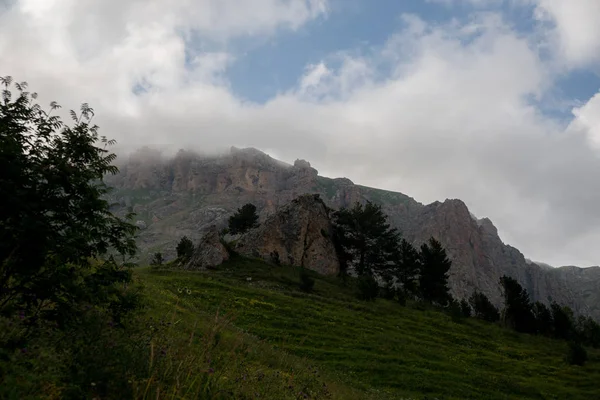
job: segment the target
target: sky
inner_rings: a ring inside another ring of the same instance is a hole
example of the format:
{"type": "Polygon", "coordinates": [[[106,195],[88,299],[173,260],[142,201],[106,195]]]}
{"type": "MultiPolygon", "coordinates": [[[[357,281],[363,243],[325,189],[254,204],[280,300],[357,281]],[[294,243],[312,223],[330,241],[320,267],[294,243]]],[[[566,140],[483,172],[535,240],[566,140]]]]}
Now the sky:
{"type": "Polygon", "coordinates": [[[182,148],[206,151],[252,146],[286,162],[305,158],[324,176],[351,178],[355,183],[403,192],[424,203],[460,197],[476,217],[490,217],[504,242],[519,248],[526,257],[554,265],[600,265],[600,25],[600,0],[0,0],[0,75],[27,82],[43,105],[55,100],[68,111],[87,101],[94,110],[101,134],[116,139],[123,150],[149,145],[171,150],[182,148]]]}

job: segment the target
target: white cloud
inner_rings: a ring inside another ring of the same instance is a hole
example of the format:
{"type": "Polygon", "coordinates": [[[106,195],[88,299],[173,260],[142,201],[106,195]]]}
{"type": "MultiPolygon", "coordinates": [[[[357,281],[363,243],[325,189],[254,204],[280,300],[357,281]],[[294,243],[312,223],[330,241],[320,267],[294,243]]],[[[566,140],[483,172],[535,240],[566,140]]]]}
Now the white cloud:
{"type": "Polygon", "coordinates": [[[600,15],[600,0],[535,0],[537,4],[537,11],[536,16],[539,20],[548,21],[554,25],[552,32],[553,38],[557,43],[557,49],[568,66],[577,67],[589,66],[600,61],[600,15]]]}
{"type": "Polygon", "coordinates": [[[571,263],[587,265],[600,262],[600,248],[584,246],[600,236],[600,215],[595,211],[600,201],[600,159],[588,142],[598,138],[599,96],[575,110],[574,120],[567,132],[532,106],[527,98],[543,95],[552,84],[553,72],[539,57],[531,39],[513,31],[498,14],[482,14],[466,23],[452,22],[446,25],[433,25],[414,16],[403,16],[406,28],[391,35],[385,48],[371,56],[355,56],[342,51],[308,67],[296,86],[262,105],[241,101],[232,94],[223,72],[237,57],[227,49],[226,40],[242,34],[269,35],[282,28],[295,29],[327,12],[326,2],[269,0],[242,1],[119,1],[31,0],[18,3],[11,11],[0,14],[0,54],[11,54],[0,59],[0,72],[25,81],[47,101],[56,99],[68,109],[85,101],[94,106],[102,133],[134,148],[146,144],[206,150],[248,145],[273,150],[287,161],[305,157],[325,175],[346,176],[359,183],[402,191],[424,202],[456,197],[464,199],[477,216],[489,216],[498,226],[502,237],[525,252],[528,257],[557,265],[571,263]],[[200,48],[189,58],[186,37],[201,32],[201,37],[226,43],[221,47],[200,48]],[[380,66],[390,66],[391,73],[382,80],[380,66]]]}

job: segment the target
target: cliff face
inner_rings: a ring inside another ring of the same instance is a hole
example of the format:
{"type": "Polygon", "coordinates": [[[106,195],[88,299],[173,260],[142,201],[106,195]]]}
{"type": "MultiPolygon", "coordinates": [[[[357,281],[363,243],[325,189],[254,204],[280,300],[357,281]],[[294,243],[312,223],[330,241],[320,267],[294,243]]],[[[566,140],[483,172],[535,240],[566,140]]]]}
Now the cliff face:
{"type": "Polygon", "coordinates": [[[316,195],[303,195],[282,207],[274,214],[270,216],[258,227],[243,235],[236,244],[235,250],[242,254],[258,256],[266,260],[287,265],[301,266],[318,272],[325,275],[336,275],[339,271],[339,261],[332,243],[333,229],[328,210],[324,202],[316,195]]]}
{"type": "Polygon", "coordinates": [[[331,179],[318,176],[318,172],[306,161],[298,160],[292,165],[278,161],[255,149],[232,149],[228,155],[205,157],[181,150],[173,159],[165,160],[147,148],[131,156],[129,161],[120,167],[122,173],[110,178],[109,183],[116,188],[112,197],[117,212],[135,211],[138,215],[139,225],[144,227],[140,234],[139,245],[145,251],[161,250],[168,256],[174,256],[174,247],[181,236],[186,235],[196,241],[209,226],[225,227],[228,216],[245,203],[251,202],[257,206],[262,224],[276,213],[278,209],[303,194],[319,194],[329,207],[337,208],[368,200],[381,204],[391,221],[409,241],[418,247],[432,235],[444,245],[453,263],[450,273],[450,283],[453,294],[460,298],[469,296],[476,287],[487,294],[495,304],[501,303],[499,279],[503,274],[515,277],[530,293],[533,299],[545,302],[555,300],[571,307],[577,312],[587,313],[600,319],[600,268],[586,268],[566,267],[554,269],[528,262],[518,250],[501,242],[495,227],[489,219],[475,219],[461,200],[450,200],[424,205],[403,194],[356,185],[346,178],[331,179]]]}

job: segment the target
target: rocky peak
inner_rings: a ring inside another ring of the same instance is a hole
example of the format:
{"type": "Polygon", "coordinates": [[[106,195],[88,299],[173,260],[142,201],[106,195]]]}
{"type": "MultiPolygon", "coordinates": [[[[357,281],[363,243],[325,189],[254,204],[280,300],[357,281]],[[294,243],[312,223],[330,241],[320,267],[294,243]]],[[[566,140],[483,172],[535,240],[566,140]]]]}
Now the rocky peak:
{"type": "Polygon", "coordinates": [[[281,207],[260,226],[244,235],[236,244],[235,249],[242,254],[257,256],[277,264],[300,266],[328,275],[338,274],[339,270],[339,261],[332,241],[333,229],[329,214],[329,210],[319,195],[304,195],[281,207]]]}

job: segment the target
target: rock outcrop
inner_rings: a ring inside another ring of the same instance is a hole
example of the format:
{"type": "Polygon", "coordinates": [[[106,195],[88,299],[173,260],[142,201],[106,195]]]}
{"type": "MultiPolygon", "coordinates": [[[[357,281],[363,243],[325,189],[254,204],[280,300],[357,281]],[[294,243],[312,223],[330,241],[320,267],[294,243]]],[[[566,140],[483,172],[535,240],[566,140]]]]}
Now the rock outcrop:
{"type": "Polygon", "coordinates": [[[215,268],[216,267],[229,259],[229,254],[227,250],[220,240],[219,233],[216,226],[212,225],[199,242],[195,249],[189,262],[185,265],[185,269],[192,270],[199,270],[215,268]]]}
{"type": "MultiPolygon", "coordinates": [[[[258,209],[262,226],[284,206],[302,194],[318,194],[328,207],[335,208],[351,206],[355,202],[372,201],[381,205],[391,222],[409,241],[418,246],[432,236],[437,237],[447,250],[453,264],[450,273],[450,285],[453,294],[460,298],[468,296],[476,288],[487,294],[495,304],[500,304],[499,276],[506,274],[514,277],[530,292],[532,299],[547,302],[554,300],[569,306],[577,312],[591,314],[600,320],[600,268],[585,268],[567,267],[551,269],[528,261],[518,250],[502,242],[495,227],[489,219],[476,219],[469,212],[465,204],[458,199],[424,205],[403,194],[356,185],[347,178],[332,179],[318,176],[317,171],[307,161],[298,160],[292,165],[281,162],[255,149],[242,149],[232,148],[229,154],[208,157],[181,150],[173,159],[163,159],[155,152],[145,149],[132,156],[130,162],[120,167],[121,173],[107,179],[116,190],[111,201],[118,204],[114,210],[123,214],[132,208],[146,227],[140,234],[138,244],[142,251],[152,248],[159,248],[167,258],[174,258],[174,247],[183,234],[197,241],[212,224],[219,229],[226,226],[228,216],[245,203],[253,203],[258,209]]],[[[287,262],[291,256],[295,263],[302,259],[297,250],[291,251],[273,246],[270,251],[278,250],[281,262],[287,262]]],[[[269,256],[264,248],[261,254],[269,256]]]]}
{"type": "Polygon", "coordinates": [[[274,214],[268,217],[262,225],[248,232],[237,241],[235,248],[237,252],[250,256],[256,256],[272,262],[287,265],[301,266],[318,272],[325,275],[333,275],[339,273],[339,263],[332,240],[333,229],[329,215],[328,208],[318,195],[303,195],[282,207],[274,214]]]}

